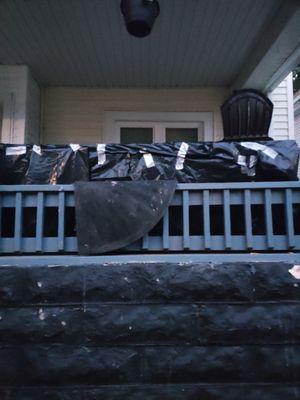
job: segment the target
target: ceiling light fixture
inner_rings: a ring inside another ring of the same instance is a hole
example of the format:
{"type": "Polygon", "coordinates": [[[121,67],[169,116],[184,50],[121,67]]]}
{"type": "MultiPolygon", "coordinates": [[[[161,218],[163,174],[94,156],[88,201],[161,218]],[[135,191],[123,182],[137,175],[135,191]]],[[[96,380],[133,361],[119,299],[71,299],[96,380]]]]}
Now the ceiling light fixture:
{"type": "Polygon", "coordinates": [[[159,4],[157,0],[122,0],[120,5],[121,9],[125,22],[127,30],[130,34],[136,37],[144,37],[148,36],[151,32],[155,20],[160,13],[160,9],[159,4]]]}

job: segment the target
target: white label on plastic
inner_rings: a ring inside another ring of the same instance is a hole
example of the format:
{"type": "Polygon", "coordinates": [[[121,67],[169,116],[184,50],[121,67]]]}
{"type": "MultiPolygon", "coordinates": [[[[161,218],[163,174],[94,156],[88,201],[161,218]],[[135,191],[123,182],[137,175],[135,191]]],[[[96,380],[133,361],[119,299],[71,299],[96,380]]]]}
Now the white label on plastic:
{"type": "Polygon", "coordinates": [[[6,150],[6,156],[20,155],[25,154],[26,154],[26,146],[18,146],[14,147],[7,147],[6,150]]]}
{"type": "Polygon", "coordinates": [[[75,152],[77,152],[80,148],[81,146],[78,144],[70,144],[71,149],[75,152]]]}
{"type": "Polygon", "coordinates": [[[255,142],[241,142],[241,145],[244,147],[257,151],[262,151],[264,150],[266,146],[263,145],[255,142]]]}
{"type": "Polygon", "coordinates": [[[266,147],[263,151],[263,153],[270,157],[270,158],[275,159],[278,154],[276,151],[270,148],[266,147]]]}
{"type": "Polygon", "coordinates": [[[275,159],[278,154],[276,151],[264,145],[254,142],[241,142],[241,145],[244,147],[257,151],[262,151],[264,154],[273,159],[275,159]]]}
{"type": "Polygon", "coordinates": [[[155,163],[151,153],[145,153],[144,155],[143,153],[143,158],[147,168],[151,168],[155,166],[155,163]]]}
{"type": "Polygon", "coordinates": [[[253,168],[257,161],[257,160],[256,156],[252,155],[251,154],[249,161],[249,167],[252,168],[253,168]]]}
{"type": "Polygon", "coordinates": [[[237,163],[242,166],[247,166],[246,161],[246,156],[240,155],[238,157],[237,163]]]}
{"type": "Polygon", "coordinates": [[[294,265],[294,267],[289,270],[289,272],[295,279],[300,280],[300,265],[294,265]]]}
{"type": "Polygon", "coordinates": [[[176,166],[175,165],[176,170],[182,170],[184,166],[184,163],[185,157],[187,153],[189,146],[187,143],[183,142],[182,143],[179,150],[177,155],[176,166]]]}
{"type": "Polygon", "coordinates": [[[105,144],[97,144],[98,163],[98,165],[103,165],[106,161],[106,156],[105,152],[106,146],[105,144]]]}
{"type": "Polygon", "coordinates": [[[37,145],[33,145],[33,149],[32,147],[33,152],[38,153],[36,154],[41,155],[41,147],[37,145]]]}

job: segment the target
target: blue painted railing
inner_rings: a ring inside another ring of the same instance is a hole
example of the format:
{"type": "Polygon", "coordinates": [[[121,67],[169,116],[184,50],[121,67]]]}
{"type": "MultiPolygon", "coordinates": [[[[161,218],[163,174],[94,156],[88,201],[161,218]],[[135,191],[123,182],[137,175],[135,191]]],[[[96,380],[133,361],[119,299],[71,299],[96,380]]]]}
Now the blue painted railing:
{"type": "MultiPolygon", "coordinates": [[[[263,183],[179,184],[171,203],[162,220],[147,236],[123,250],[123,252],[176,251],[195,252],[238,251],[300,251],[300,182],[261,182],[263,183]]],[[[70,185],[19,185],[15,186],[0,186],[0,253],[77,253],[77,244],[74,205],[74,187],[70,185]]]]}

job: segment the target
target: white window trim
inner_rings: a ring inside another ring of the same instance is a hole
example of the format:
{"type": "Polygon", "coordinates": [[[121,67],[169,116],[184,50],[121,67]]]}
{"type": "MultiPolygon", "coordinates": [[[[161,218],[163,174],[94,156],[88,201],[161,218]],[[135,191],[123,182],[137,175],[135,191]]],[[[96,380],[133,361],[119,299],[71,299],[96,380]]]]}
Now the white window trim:
{"type": "Polygon", "coordinates": [[[14,102],[15,96],[14,92],[1,92],[0,95],[0,103],[1,101],[3,107],[2,122],[2,130],[0,140],[1,143],[13,143],[14,118],[14,102]]]}
{"type": "Polygon", "coordinates": [[[172,127],[173,122],[175,128],[182,124],[182,127],[197,127],[203,123],[204,125],[204,141],[214,141],[213,122],[213,112],[148,112],[106,111],[104,118],[103,143],[120,143],[120,127],[128,126],[135,127],[152,127],[154,130],[154,142],[160,142],[164,141],[164,131],[166,127],[172,127]]]}

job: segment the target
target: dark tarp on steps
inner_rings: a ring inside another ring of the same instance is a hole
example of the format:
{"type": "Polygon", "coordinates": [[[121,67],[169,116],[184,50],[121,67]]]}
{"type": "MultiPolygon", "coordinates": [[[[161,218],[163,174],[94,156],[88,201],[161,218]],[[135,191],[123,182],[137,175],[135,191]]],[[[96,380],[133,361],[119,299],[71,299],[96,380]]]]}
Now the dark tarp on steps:
{"type": "Polygon", "coordinates": [[[174,194],[176,187],[176,181],[166,181],[122,182],[113,181],[109,182],[93,182],[85,183],[83,182],[75,184],[76,229],[77,233],[79,254],[99,254],[114,251],[124,247],[132,243],[141,238],[157,224],[162,217],[174,194]]]}

